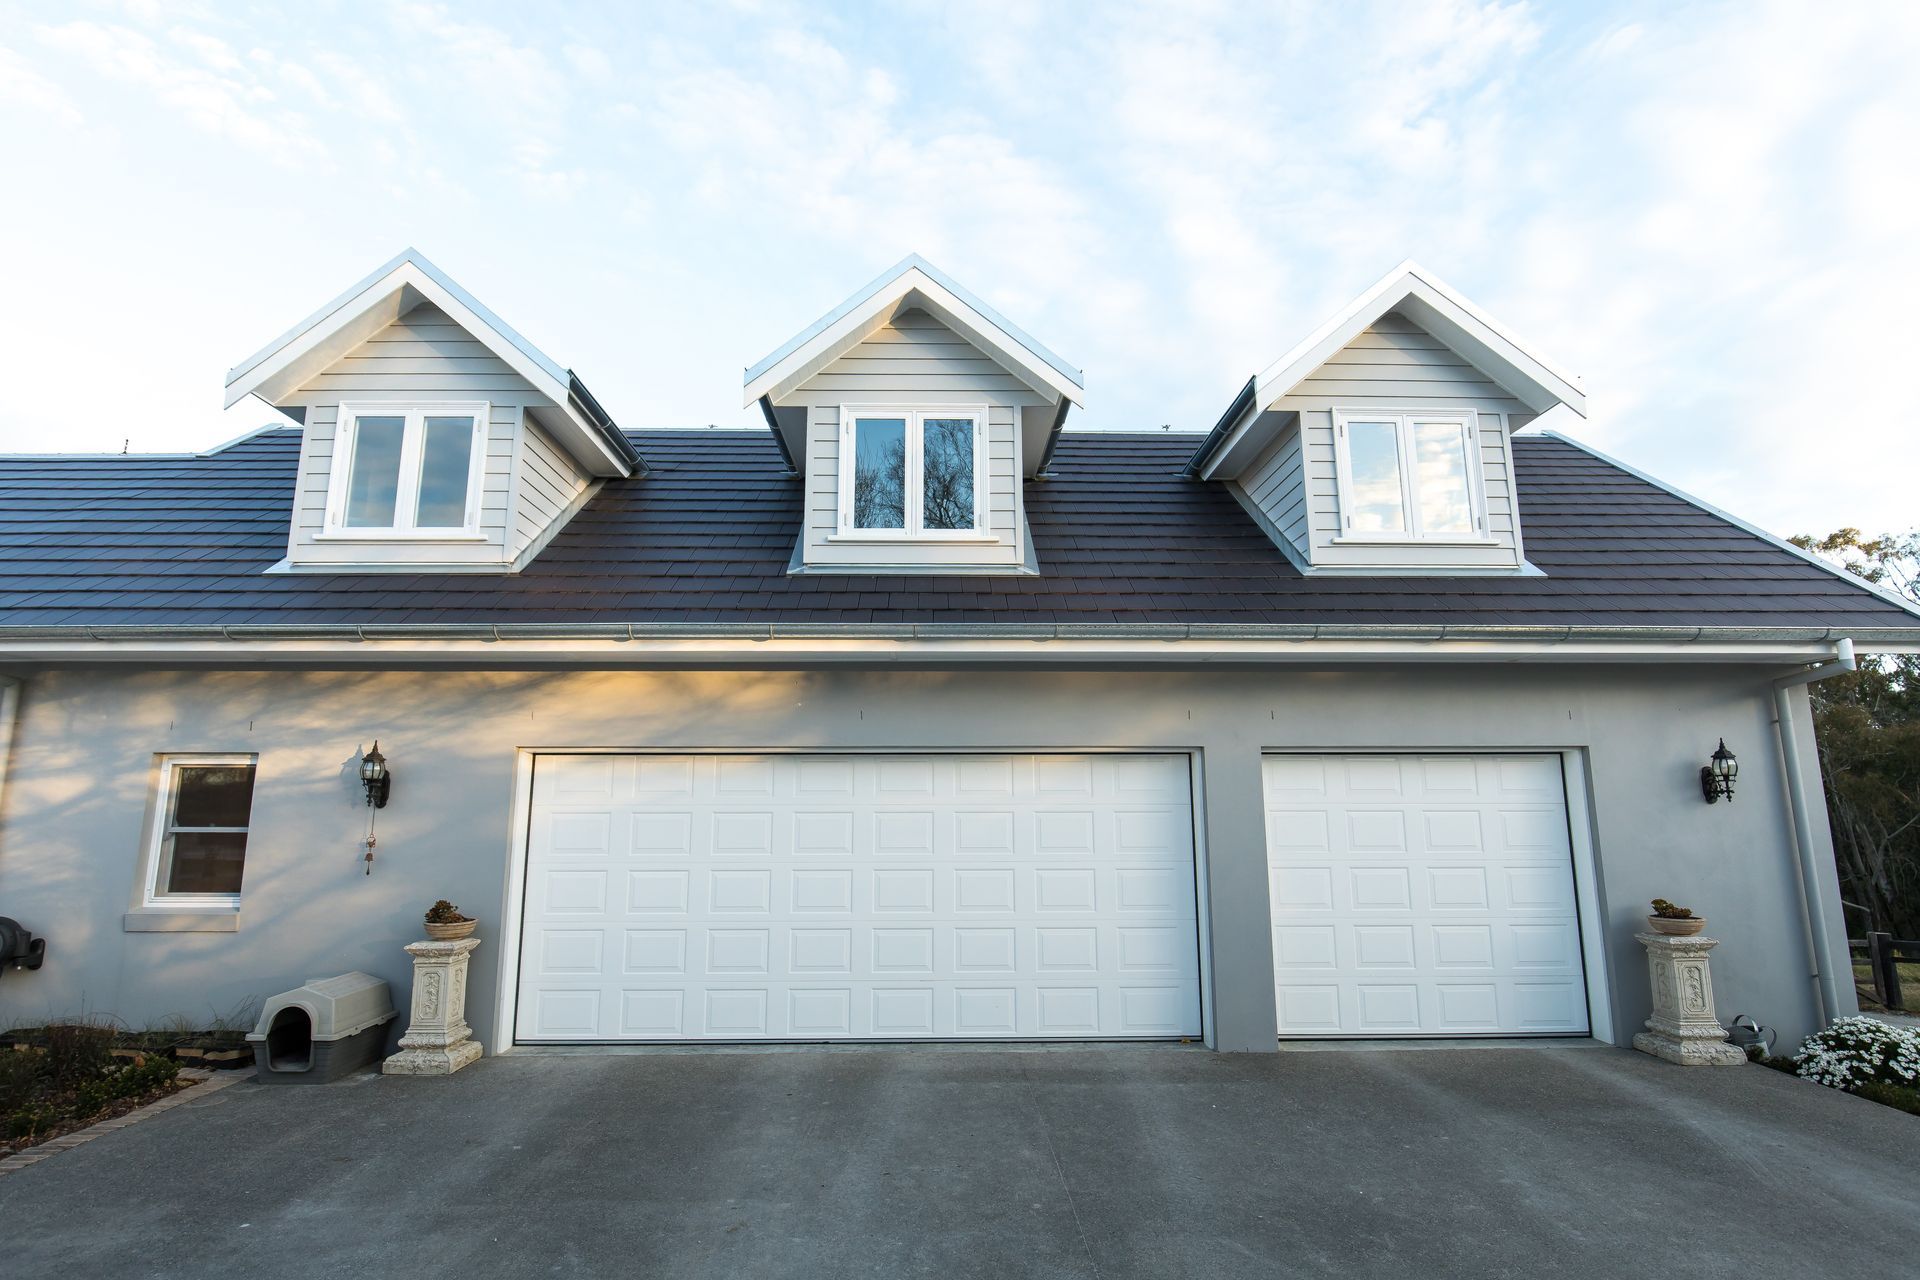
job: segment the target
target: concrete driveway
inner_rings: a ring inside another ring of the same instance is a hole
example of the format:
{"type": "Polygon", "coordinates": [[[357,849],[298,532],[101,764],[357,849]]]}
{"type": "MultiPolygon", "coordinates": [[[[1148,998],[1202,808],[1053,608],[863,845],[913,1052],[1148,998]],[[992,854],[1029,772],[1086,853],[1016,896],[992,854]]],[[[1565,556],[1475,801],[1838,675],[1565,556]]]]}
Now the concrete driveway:
{"type": "Polygon", "coordinates": [[[1628,1051],[1589,1047],[1323,1051],[1240,1057],[1159,1046],[1012,1051],[930,1049],[511,1057],[485,1060],[452,1079],[361,1078],[319,1089],[236,1086],[0,1179],[0,1268],[8,1277],[409,1276],[1354,1276],[1608,1275],[1779,1276],[1894,1274],[1914,1265],[1920,1207],[1920,1120],[1756,1067],[1681,1070],[1628,1051]]]}

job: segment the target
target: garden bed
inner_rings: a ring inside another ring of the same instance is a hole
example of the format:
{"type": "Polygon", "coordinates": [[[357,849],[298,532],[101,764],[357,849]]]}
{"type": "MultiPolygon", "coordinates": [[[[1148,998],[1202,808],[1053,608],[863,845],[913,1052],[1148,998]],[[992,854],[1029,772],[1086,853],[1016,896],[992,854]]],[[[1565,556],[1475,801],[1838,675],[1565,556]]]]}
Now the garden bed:
{"type": "Polygon", "coordinates": [[[39,1044],[24,1036],[18,1046],[0,1050],[0,1158],[21,1151],[62,1135],[127,1113],[185,1088],[189,1083],[179,1080],[180,1064],[163,1053],[116,1048],[114,1029],[83,1024],[58,1024],[40,1029],[39,1044]]]}
{"type": "Polygon", "coordinates": [[[1920,1117],[1920,1029],[1893,1026],[1870,1017],[1844,1017],[1806,1041],[1799,1056],[1778,1055],[1759,1059],[1764,1065],[1920,1117]]]}

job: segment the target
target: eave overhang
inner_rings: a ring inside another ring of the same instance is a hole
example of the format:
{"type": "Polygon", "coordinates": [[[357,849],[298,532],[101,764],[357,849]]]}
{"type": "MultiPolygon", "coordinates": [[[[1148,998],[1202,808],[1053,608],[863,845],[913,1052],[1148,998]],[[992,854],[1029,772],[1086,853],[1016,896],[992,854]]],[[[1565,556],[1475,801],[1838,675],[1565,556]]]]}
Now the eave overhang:
{"type": "Polygon", "coordinates": [[[567,451],[595,476],[628,476],[643,468],[638,453],[575,374],[540,351],[416,250],[409,248],[230,371],[226,379],[225,406],[230,407],[251,394],[279,408],[301,386],[422,301],[433,303],[530,383],[553,407],[534,411],[567,451]]]}

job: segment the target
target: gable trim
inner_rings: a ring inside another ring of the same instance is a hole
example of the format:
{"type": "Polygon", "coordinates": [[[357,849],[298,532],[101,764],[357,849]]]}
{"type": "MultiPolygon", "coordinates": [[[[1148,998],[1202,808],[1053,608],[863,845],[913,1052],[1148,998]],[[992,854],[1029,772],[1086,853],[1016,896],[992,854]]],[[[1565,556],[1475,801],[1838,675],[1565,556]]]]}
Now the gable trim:
{"type": "Polygon", "coordinates": [[[253,394],[272,404],[313,374],[337,360],[405,312],[408,292],[437,306],[553,404],[554,427],[581,462],[602,475],[630,475],[641,465],[638,454],[575,375],[547,356],[414,249],[409,248],[229,372],[226,382],[226,408],[253,394]]]}
{"type": "Polygon", "coordinates": [[[1561,404],[1586,417],[1585,393],[1577,378],[1557,369],[1497,322],[1416,262],[1409,260],[1400,264],[1250,381],[1202,443],[1187,468],[1187,475],[1212,478],[1210,467],[1264,411],[1275,405],[1380,318],[1398,309],[1537,414],[1561,404]]]}
{"type": "Polygon", "coordinates": [[[952,327],[1042,393],[1083,404],[1083,375],[918,255],[912,253],[743,373],[743,406],[772,395],[813,368],[838,356],[883,322],[909,294],[918,294],[935,318],[952,327]]]}

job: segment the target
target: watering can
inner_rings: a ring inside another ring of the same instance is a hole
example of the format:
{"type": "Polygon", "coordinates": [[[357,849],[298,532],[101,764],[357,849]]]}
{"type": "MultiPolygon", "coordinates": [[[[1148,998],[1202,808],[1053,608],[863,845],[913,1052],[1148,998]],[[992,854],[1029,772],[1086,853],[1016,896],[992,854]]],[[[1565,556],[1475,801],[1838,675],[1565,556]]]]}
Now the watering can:
{"type": "Polygon", "coordinates": [[[1761,1026],[1750,1016],[1742,1014],[1735,1017],[1727,1033],[1728,1041],[1752,1058],[1756,1056],[1769,1057],[1777,1037],[1773,1029],[1761,1026]]]}

